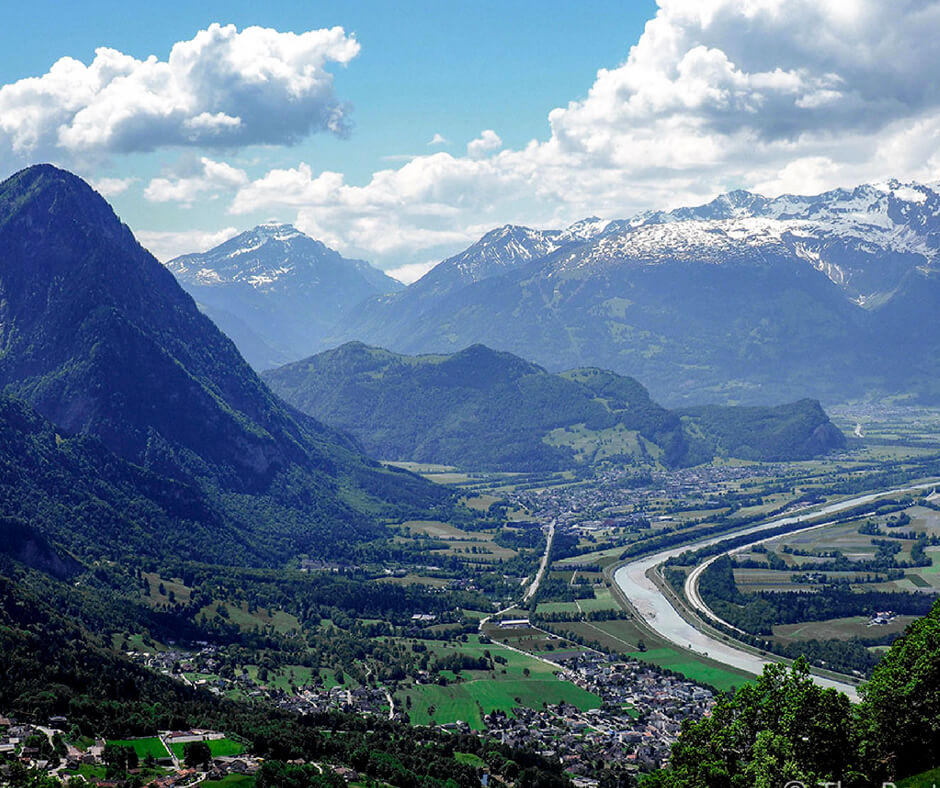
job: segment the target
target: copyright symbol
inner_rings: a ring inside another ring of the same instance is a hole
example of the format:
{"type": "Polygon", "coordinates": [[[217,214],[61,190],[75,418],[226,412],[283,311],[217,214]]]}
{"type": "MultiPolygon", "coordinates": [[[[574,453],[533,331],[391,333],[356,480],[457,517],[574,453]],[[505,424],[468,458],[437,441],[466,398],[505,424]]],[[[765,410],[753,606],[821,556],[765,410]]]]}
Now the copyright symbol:
{"type": "Polygon", "coordinates": [[[793,780],[788,782],[784,785],[784,788],[806,788],[805,784],[797,780],[793,780]]]}

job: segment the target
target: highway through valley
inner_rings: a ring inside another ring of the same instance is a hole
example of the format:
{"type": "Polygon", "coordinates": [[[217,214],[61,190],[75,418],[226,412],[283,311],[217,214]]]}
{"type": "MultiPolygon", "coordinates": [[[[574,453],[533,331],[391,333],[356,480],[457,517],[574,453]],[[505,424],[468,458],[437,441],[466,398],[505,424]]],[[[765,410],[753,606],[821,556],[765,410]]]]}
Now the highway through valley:
{"type": "MultiPolygon", "coordinates": [[[[716,544],[733,537],[754,535],[754,542],[761,541],[763,532],[786,525],[837,514],[887,496],[916,492],[934,487],[938,482],[934,481],[855,497],[788,516],[705,539],[701,541],[670,548],[629,562],[617,568],[613,575],[614,581],[648,628],[664,639],[681,648],[705,655],[713,660],[752,674],[759,674],[770,660],[707,634],[684,618],[680,614],[647,573],[667,560],[684,552],[716,544]]],[[[852,684],[814,674],[813,679],[821,686],[835,688],[847,694],[853,701],[858,700],[857,688],[852,684]]],[[[705,611],[704,602],[699,609],[705,611]]],[[[692,596],[697,599],[697,590],[692,596]]]]}

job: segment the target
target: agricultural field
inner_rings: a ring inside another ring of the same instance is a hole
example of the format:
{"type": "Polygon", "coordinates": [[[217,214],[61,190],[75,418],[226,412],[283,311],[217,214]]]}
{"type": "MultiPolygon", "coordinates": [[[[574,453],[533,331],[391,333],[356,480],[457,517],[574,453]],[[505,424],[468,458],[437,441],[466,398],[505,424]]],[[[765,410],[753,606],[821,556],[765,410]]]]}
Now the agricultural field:
{"type": "Polygon", "coordinates": [[[255,777],[251,775],[230,774],[217,781],[205,780],[202,784],[208,788],[251,788],[255,783],[255,777]]]}
{"type": "Polygon", "coordinates": [[[496,544],[493,532],[477,531],[464,531],[448,523],[433,521],[415,521],[404,522],[399,528],[398,542],[420,537],[425,537],[448,543],[446,548],[432,550],[430,554],[441,556],[457,556],[473,563],[488,563],[515,558],[517,554],[516,550],[496,544]]]}
{"type": "Polygon", "coordinates": [[[482,494],[481,495],[469,496],[462,501],[469,508],[478,511],[488,511],[490,507],[500,499],[494,495],[482,494]]]}
{"type": "Polygon", "coordinates": [[[603,568],[614,563],[618,562],[624,550],[623,546],[614,547],[565,558],[553,563],[553,566],[560,568],[568,566],[595,566],[603,568]]]}
{"type": "Polygon", "coordinates": [[[392,576],[377,578],[377,581],[393,585],[400,585],[404,586],[413,585],[422,585],[434,588],[443,588],[451,581],[447,578],[443,577],[435,577],[413,573],[409,573],[400,577],[392,576]]]}
{"type": "Polygon", "coordinates": [[[108,740],[108,744],[125,747],[132,747],[142,761],[150,754],[154,759],[169,758],[169,753],[163,743],[158,737],[120,740],[108,740]]]}
{"type": "Polygon", "coordinates": [[[906,566],[901,576],[888,579],[883,571],[879,573],[861,563],[874,561],[879,551],[878,542],[888,541],[897,545],[894,561],[903,564],[917,563],[912,553],[917,539],[900,537],[912,534],[923,534],[929,539],[940,539],[940,512],[916,502],[900,512],[866,517],[849,522],[820,527],[798,534],[781,536],[764,543],[760,549],[745,550],[734,554],[736,563],[751,561],[766,562],[768,554],[772,554],[773,560],[782,562],[780,569],[735,567],[735,580],[742,592],[749,593],[767,590],[815,591],[820,587],[809,576],[838,554],[851,562],[844,571],[824,570],[828,582],[844,582],[859,590],[886,591],[919,591],[940,593],[940,545],[927,545],[923,550],[932,561],[930,566],[906,566]],[[879,534],[869,534],[862,531],[873,526],[879,529],[879,534]],[[861,564],[857,571],[851,571],[851,563],[861,564]]]}
{"type": "MultiPolygon", "coordinates": [[[[267,670],[267,678],[263,681],[259,679],[259,667],[254,665],[249,665],[244,667],[251,679],[260,685],[280,689],[286,692],[291,693],[291,686],[298,687],[314,683],[314,676],[320,675],[316,669],[301,665],[287,665],[280,668],[272,668],[267,670]]],[[[331,673],[326,671],[328,679],[333,682],[326,687],[337,685],[331,673]]]]}
{"type": "Polygon", "coordinates": [[[205,615],[207,619],[221,617],[235,624],[243,631],[250,631],[257,628],[262,630],[271,626],[277,634],[288,634],[300,631],[301,627],[297,618],[293,615],[284,611],[271,609],[263,607],[252,608],[245,602],[237,603],[215,601],[204,607],[199,611],[199,615],[205,615]]]}
{"type": "Polygon", "coordinates": [[[155,606],[168,603],[172,604],[179,603],[184,605],[189,603],[191,598],[191,589],[185,585],[181,578],[163,578],[159,574],[143,572],[141,577],[147,583],[145,597],[151,606],[155,606]]]}
{"type": "Polygon", "coordinates": [[[677,672],[693,680],[705,683],[725,691],[741,685],[754,677],[678,649],[639,628],[632,619],[590,622],[586,621],[557,623],[550,625],[554,630],[572,635],[576,640],[582,640],[587,643],[596,642],[609,651],[621,654],[677,672]],[[641,644],[647,648],[641,650],[641,644]]]}
{"type": "MultiPolygon", "coordinates": [[[[568,682],[559,680],[555,675],[557,668],[534,657],[505,648],[496,643],[481,644],[477,636],[464,643],[447,644],[434,641],[422,641],[428,650],[441,657],[458,652],[474,657],[483,656],[487,652],[506,661],[496,660],[496,670],[461,670],[459,681],[449,680],[446,686],[435,684],[409,684],[396,693],[396,704],[402,703],[414,724],[444,723],[464,720],[476,730],[483,729],[482,715],[494,710],[501,710],[511,714],[514,707],[541,708],[544,703],[555,704],[564,701],[585,710],[600,707],[600,698],[568,682]]],[[[454,678],[449,672],[445,672],[449,679],[454,678]]]]}
{"type": "MultiPolygon", "coordinates": [[[[246,747],[241,743],[231,739],[223,738],[221,739],[210,739],[206,741],[208,745],[213,758],[235,756],[240,755],[246,751],[246,747]]],[[[171,747],[175,756],[180,759],[184,758],[185,743],[173,743],[171,747]]]]}
{"type": "Polygon", "coordinates": [[[820,640],[831,639],[848,640],[854,638],[868,638],[891,634],[900,634],[915,620],[916,616],[898,616],[888,624],[876,626],[869,626],[870,619],[867,615],[784,625],[778,625],[773,628],[774,638],[780,642],[804,641],[814,639],[820,640]]]}

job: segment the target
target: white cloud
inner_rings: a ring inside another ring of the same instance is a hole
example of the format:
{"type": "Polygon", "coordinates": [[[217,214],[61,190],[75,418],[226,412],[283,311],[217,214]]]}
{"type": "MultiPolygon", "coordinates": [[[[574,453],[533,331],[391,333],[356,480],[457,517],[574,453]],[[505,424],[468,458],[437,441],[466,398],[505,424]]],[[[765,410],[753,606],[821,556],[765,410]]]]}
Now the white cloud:
{"type": "Polygon", "coordinates": [[[120,178],[112,178],[106,177],[95,180],[92,185],[100,194],[106,198],[110,198],[123,193],[134,183],[139,179],[134,177],[120,178]]]}
{"type": "Polygon", "coordinates": [[[449,144],[449,140],[439,133],[435,133],[431,139],[427,142],[427,146],[440,146],[444,145],[449,144]]]}
{"type": "Polygon", "coordinates": [[[334,96],[332,75],[326,68],[329,63],[345,65],[359,53],[359,43],[338,27],[294,34],[253,26],[240,32],[232,25],[212,24],[192,39],[174,44],[166,61],[151,56],[142,61],[110,48],[98,48],[90,65],[69,57],[61,58],[43,75],[0,86],[0,148],[19,158],[72,158],[151,150],[169,146],[228,147],[259,143],[291,144],[318,130],[343,135],[348,131],[347,108],[334,96]]]}
{"type": "Polygon", "coordinates": [[[227,227],[221,230],[206,232],[197,230],[174,232],[140,231],[135,233],[139,242],[146,248],[159,260],[165,262],[183,254],[204,252],[237,235],[239,231],[233,227],[227,227]]]}
{"type": "Polygon", "coordinates": [[[428,262],[413,263],[386,270],[385,273],[389,276],[407,285],[416,281],[422,277],[429,271],[436,266],[439,261],[433,260],[428,262]]]}
{"type": "MultiPolygon", "coordinates": [[[[315,169],[306,163],[271,170],[257,180],[229,181],[225,188],[237,189],[229,211],[240,216],[267,209],[296,211],[298,227],[350,255],[363,257],[397,271],[452,253],[493,226],[507,222],[558,227],[589,214],[620,218],[647,208],[667,208],[704,201],[730,188],[807,192],[893,177],[936,180],[940,175],[940,81],[932,78],[940,50],[940,0],[660,0],[658,11],[620,65],[600,69],[585,96],[549,112],[546,131],[521,148],[506,148],[491,128],[469,143],[465,157],[437,151],[377,172],[363,185],[348,184],[342,173],[315,169]]],[[[214,104],[189,115],[210,130],[229,135],[230,118],[245,116],[214,104]]],[[[170,179],[152,194],[197,194],[208,175],[188,173],[183,178],[203,178],[188,184],[170,179]]]]}
{"type": "Polygon", "coordinates": [[[157,203],[176,202],[189,205],[206,192],[235,189],[246,184],[248,180],[247,173],[224,162],[215,161],[206,157],[201,157],[199,170],[191,175],[174,179],[162,177],[152,179],[144,191],[144,196],[148,201],[157,203]]]}
{"type": "Polygon", "coordinates": [[[487,129],[482,132],[480,137],[469,142],[467,146],[467,151],[468,155],[474,158],[480,157],[499,149],[502,145],[502,139],[491,129],[487,129]]]}

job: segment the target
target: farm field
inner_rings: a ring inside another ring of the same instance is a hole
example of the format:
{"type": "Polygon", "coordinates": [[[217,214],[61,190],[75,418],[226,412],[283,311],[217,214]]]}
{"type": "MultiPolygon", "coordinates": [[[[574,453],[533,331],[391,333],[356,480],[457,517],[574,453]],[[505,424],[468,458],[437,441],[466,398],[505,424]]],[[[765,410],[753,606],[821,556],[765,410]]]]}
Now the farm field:
{"type": "Polygon", "coordinates": [[[618,561],[625,548],[620,546],[569,557],[552,563],[554,567],[562,568],[568,566],[586,565],[585,566],[595,565],[602,568],[618,561]]]}
{"type": "MultiPolygon", "coordinates": [[[[600,707],[600,698],[568,682],[559,680],[554,674],[559,669],[534,657],[505,648],[496,642],[481,644],[478,636],[471,636],[466,643],[445,643],[437,641],[420,641],[434,656],[443,657],[457,652],[478,658],[488,652],[506,663],[496,662],[497,671],[465,670],[460,672],[461,681],[450,680],[446,687],[435,684],[412,684],[402,688],[396,695],[396,703],[403,703],[414,724],[429,724],[432,720],[439,724],[464,720],[477,730],[483,729],[482,715],[498,709],[510,713],[513,707],[541,708],[543,703],[556,704],[563,701],[584,709],[600,707]]],[[[445,672],[449,679],[455,678],[451,673],[445,672]]]]}
{"type": "MultiPolygon", "coordinates": [[[[239,742],[229,739],[224,738],[222,739],[210,739],[206,741],[208,745],[213,758],[220,757],[236,756],[242,754],[246,749],[244,745],[239,742]]],[[[171,747],[176,758],[183,759],[184,755],[185,743],[173,743],[171,747]]]]}
{"type": "Polygon", "coordinates": [[[147,755],[151,755],[154,759],[168,758],[169,754],[162,741],[157,737],[121,740],[109,740],[108,744],[125,747],[132,747],[142,761],[147,755]]]}
{"type": "MultiPolygon", "coordinates": [[[[482,715],[498,709],[512,715],[513,707],[541,708],[542,704],[557,704],[563,701],[584,710],[598,707],[602,704],[599,697],[570,683],[556,679],[502,678],[493,679],[486,673],[485,677],[441,686],[433,684],[412,686],[399,692],[395,698],[407,705],[406,697],[410,696],[412,705],[408,712],[414,724],[444,723],[465,720],[475,731],[484,729],[482,715]]],[[[464,671],[469,674],[478,672],[464,671]]]]}
{"type": "Polygon", "coordinates": [[[495,533],[482,531],[467,532],[445,522],[416,520],[403,523],[400,527],[398,541],[418,537],[426,537],[448,543],[446,549],[433,549],[432,554],[443,556],[457,555],[466,560],[484,563],[514,558],[517,554],[515,550],[497,544],[494,540],[495,533]]]}
{"type": "Polygon", "coordinates": [[[209,788],[251,788],[255,783],[255,777],[250,775],[230,774],[217,781],[207,780],[202,783],[209,788]]]}
{"type": "Polygon", "coordinates": [[[781,642],[788,642],[813,639],[822,640],[831,639],[848,640],[855,637],[864,638],[871,638],[889,634],[900,634],[911,623],[916,620],[916,616],[899,616],[888,625],[868,626],[869,616],[856,616],[844,618],[774,626],[773,632],[776,639],[781,642]]]}
{"type": "Polygon", "coordinates": [[[677,649],[666,647],[650,649],[645,652],[634,652],[629,655],[635,658],[681,674],[692,680],[710,685],[722,691],[729,691],[754,680],[754,676],[737,672],[716,663],[708,663],[694,658],[677,649]]]}
{"type": "Polygon", "coordinates": [[[291,632],[299,632],[301,628],[298,619],[291,614],[281,610],[270,610],[261,606],[251,611],[245,601],[238,604],[216,601],[202,608],[198,614],[211,618],[219,616],[222,609],[221,616],[235,624],[243,631],[250,631],[257,627],[261,629],[272,627],[278,634],[287,634],[291,632]]]}
{"type": "Polygon", "coordinates": [[[632,620],[613,620],[611,621],[559,623],[551,626],[561,632],[568,632],[588,642],[596,641],[609,650],[680,673],[693,680],[703,682],[722,690],[738,687],[753,677],[685,653],[644,632],[632,620]],[[644,652],[639,649],[640,640],[648,647],[644,652]]]}
{"type": "Polygon", "coordinates": [[[386,583],[392,585],[400,585],[404,586],[413,585],[423,585],[434,588],[441,588],[446,586],[450,581],[446,578],[434,577],[411,573],[401,577],[387,577],[377,578],[377,582],[386,583]]]}

